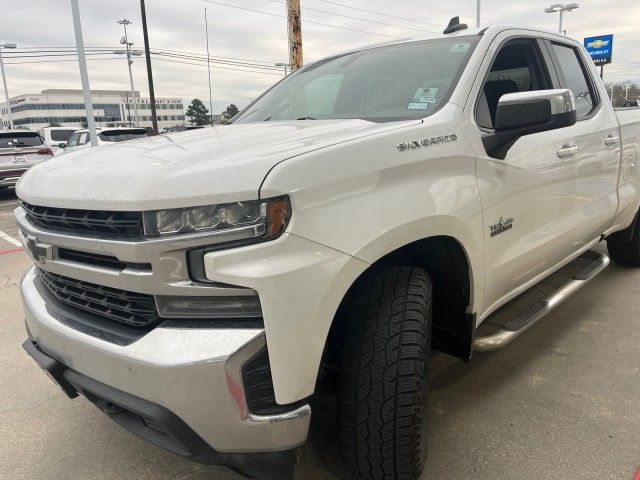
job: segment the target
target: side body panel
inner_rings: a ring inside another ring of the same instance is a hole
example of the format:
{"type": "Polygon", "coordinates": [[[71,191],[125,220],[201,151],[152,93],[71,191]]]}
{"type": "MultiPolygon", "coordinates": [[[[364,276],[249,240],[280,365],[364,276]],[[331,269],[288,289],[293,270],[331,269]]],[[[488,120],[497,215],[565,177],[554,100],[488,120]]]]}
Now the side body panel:
{"type": "MultiPolygon", "coordinates": [[[[265,283],[238,275],[228,276],[232,269],[225,273],[218,258],[225,255],[208,254],[207,276],[212,279],[250,286],[260,293],[277,401],[287,403],[312,393],[325,341],[339,304],[350,287],[370,264],[398,248],[426,237],[445,235],[455,238],[467,254],[472,276],[471,294],[473,299],[483,297],[483,274],[482,216],[477,187],[474,158],[469,143],[459,129],[461,110],[457,105],[449,104],[422,124],[347,143],[291,159],[275,166],[263,183],[260,194],[264,198],[287,194],[291,198],[294,214],[288,230],[289,235],[318,245],[317,261],[330,252],[344,255],[343,259],[330,265],[332,278],[326,277],[328,265],[318,269],[319,278],[327,278],[327,287],[320,281],[307,282],[304,276],[287,274],[287,280],[280,286],[273,283],[273,290],[261,291],[265,283]],[[395,144],[409,141],[455,135],[457,139],[400,152],[395,144]]],[[[256,273],[248,266],[243,275],[252,276],[256,273]]],[[[271,263],[271,258],[261,257],[265,263],[271,263]]]]}
{"type": "Polygon", "coordinates": [[[620,127],[621,157],[621,166],[618,181],[619,206],[613,223],[608,233],[614,232],[629,227],[640,207],[640,107],[630,109],[617,109],[615,112],[619,121],[620,127]]]}

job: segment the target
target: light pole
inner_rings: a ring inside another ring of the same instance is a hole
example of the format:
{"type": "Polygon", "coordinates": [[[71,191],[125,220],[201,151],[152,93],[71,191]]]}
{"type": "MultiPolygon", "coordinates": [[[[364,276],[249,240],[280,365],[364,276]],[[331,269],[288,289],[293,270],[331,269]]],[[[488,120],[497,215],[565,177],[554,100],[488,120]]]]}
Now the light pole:
{"type": "Polygon", "coordinates": [[[286,77],[288,74],[288,67],[291,66],[287,63],[280,62],[275,64],[276,67],[283,67],[284,69],[284,76],[286,77]]]}
{"type": "Polygon", "coordinates": [[[127,25],[132,24],[129,20],[125,18],[122,19],[117,21],[117,23],[123,25],[124,29],[124,36],[121,38],[120,43],[126,46],[126,51],[117,50],[112,53],[117,54],[126,54],[127,58],[128,70],[130,82],[131,97],[134,107],[134,113],[136,126],[139,126],[139,121],[137,105],[137,100],[135,96],[135,92],[131,66],[133,62],[131,59],[132,54],[138,56],[143,54],[139,51],[132,51],[131,47],[134,43],[128,42],[127,25]]]}
{"type": "Polygon", "coordinates": [[[565,4],[567,5],[559,4],[554,4],[544,10],[547,13],[554,13],[559,12],[559,34],[563,35],[563,16],[564,12],[570,12],[580,7],[578,3],[565,4]]]}
{"type": "Polygon", "coordinates": [[[476,26],[479,27],[480,27],[481,9],[481,0],[477,0],[477,9],[476,22],[476,26]]]}
{"type": "Polygon", "coordinates": [[[212,96],[211,73],[210,54],[209,41],[208,28],[207,9],[205,6],[204,11],[205,27],[206,39],[207,61],[208,75],[209,97],[211,126],[215,125],[214,124],[212,96]]]}
{"type": "Polygon", "coordinates": [[[10,129],[13,129],[13,125],[11,109],[7,85],[5,70],[2,55],[2,48],[13,49],[17,48],[17,45],[14,43],[5,43],[0,45],[0,67],[2,75],[3,84],[6,102],[7,109],[7,113],[9,122],[10,129]]]}
{"type": "Polygon", "coordinates": [[[625,89],[625,103],[628,99],[628,92],[631,86],[631,84],[627,82],[626,81],[624,85],[625,89]]]}
{"type": "Polygon", "coordinates": [[[89,81],[87,69],[84,44],[78,0],[70,0],[71,5],[76,43],[76,48],[84,99],[87,118],[87,126],[89,130],[90,143],[92,147],[97,146],[97,136],[89,81]]]}

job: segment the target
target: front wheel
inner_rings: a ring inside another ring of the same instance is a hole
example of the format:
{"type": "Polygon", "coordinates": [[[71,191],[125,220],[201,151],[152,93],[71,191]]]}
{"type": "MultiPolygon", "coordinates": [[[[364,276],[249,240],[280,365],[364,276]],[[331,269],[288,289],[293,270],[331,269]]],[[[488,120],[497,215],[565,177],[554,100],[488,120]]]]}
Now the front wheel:
{"type": "Polygon", "coordinates": [[[357,478],[372,480],[414,480],[419,477],[425,463],[427,447],[426,429],[427,421],[426,400],[431,337],[432,285],[428,273],[420,268],[384,265],[362,279],[355,289],[341,345],[341,361],[338,398],[338,420],[342,457],[346,465],[357,478]]]}

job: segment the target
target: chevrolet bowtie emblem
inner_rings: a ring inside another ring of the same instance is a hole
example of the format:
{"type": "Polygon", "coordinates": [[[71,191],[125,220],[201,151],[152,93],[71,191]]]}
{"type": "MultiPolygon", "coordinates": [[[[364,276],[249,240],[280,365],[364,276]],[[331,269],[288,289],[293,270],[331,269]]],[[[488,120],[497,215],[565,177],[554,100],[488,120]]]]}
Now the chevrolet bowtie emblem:
{"type": "Polygon", "coordinates": [[[39,242],[37,237],[28,234],[24,235],[25,241],[25,247],[35,261],[42,264],[47,260],[54,260],[55,247],[51,245],[39,242]]]}

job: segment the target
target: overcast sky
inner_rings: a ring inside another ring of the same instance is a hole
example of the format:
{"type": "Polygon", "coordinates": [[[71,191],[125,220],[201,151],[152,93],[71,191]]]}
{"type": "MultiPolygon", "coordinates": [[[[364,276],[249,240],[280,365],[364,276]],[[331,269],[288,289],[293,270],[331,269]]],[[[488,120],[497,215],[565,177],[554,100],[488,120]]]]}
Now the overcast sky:
{"type": "MultiPolygon", "coordinates": [[[[208,12],[211,55],[246,62],[268,65],[287,60],[285,0],[167,0],[146,0],[151,49],[173,50],[176,55],[206,55],[204,7],[208,12]]],[[[442,30],[452,15],[459,14],[465,22],[475,25],[475,2],[471,0],[450,0],[446,2],[419,0],[302,0],[304,53],[306,62],[355,46],[442,30]]],[[[14,55],[65,55],[58,49],[76,46],[69,0],[1,0],[0,41],[18,43],[19,51],[4,51],[10,94],[38,93],[46,88],[80,88],[78,67],[74,57],[60,56],[9,59],[14,55]],[[26,52],[23,48],[50,52],[26,52]]],[[[615,34],[614,64],[605,68],[605,80],[640,79],[640,0],[587,0],[581,1],[579,10],[565,15],[564,27],[574,38],[611,33],[615,34]]],[[[129,39],[142,49],[142,32],[138,0],[80,0],[85,46],[116,49],[123,30],[115,21],[123,17],[130,18],[129,39]]],[[[198,97],[208,102],[207,70],[204,62],[196,65],[175,62],[197,63],[196,59],[164,55],[152,57],[156,96],[198,97]]],[[[280,72],[266,69],[246,71],[244,66],[216,65],[212,70],[215,111],[232,102],[242,107],[280,78],[280,72]]],[[[503,23],[521,24],[557,31],[558,14],[544,14],[543,9],[552,1],[524,0],[507,2],[500,0],[483,0],[483,25],[503,23]]],[[[108,55],[89,55],[89,75],[92,89],[128,89],[128,76],[125,58],[108,55]]],[[[144,57],[137,57],[134,63],[134,81],[144,97],[148,93],[144,57]]]]}

